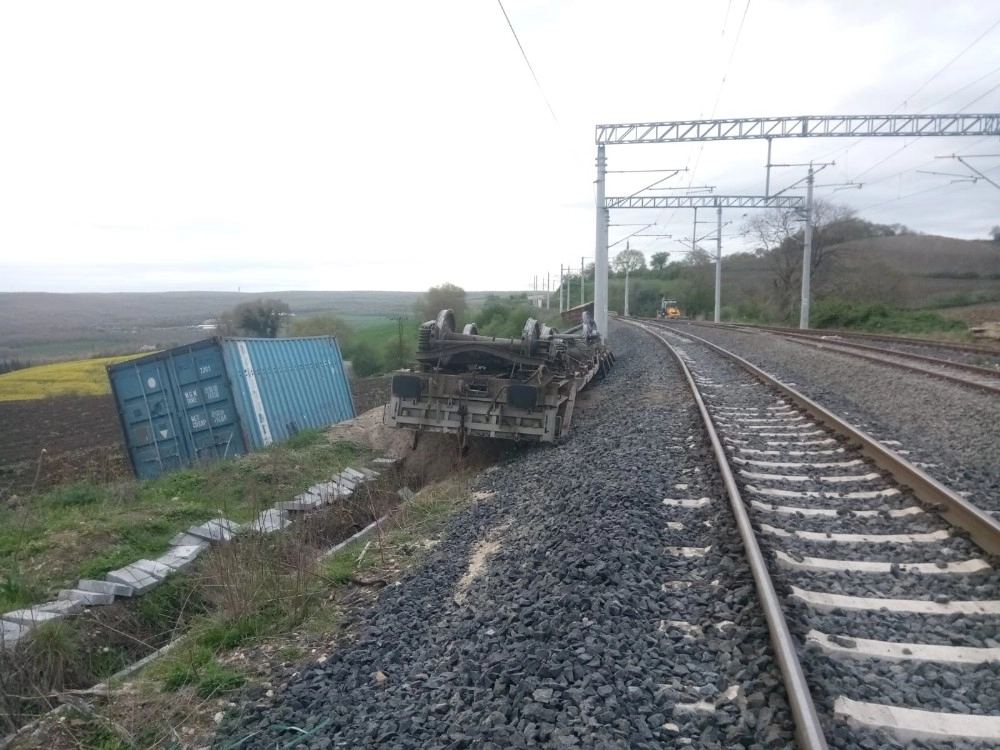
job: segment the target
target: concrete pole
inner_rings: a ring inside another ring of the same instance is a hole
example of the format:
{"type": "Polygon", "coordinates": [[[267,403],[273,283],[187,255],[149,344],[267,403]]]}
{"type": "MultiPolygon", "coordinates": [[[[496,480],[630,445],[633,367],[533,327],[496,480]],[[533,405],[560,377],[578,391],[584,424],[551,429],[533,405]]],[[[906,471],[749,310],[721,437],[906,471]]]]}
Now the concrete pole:
{"type": "MultiPolygon", "coordinates": [[[[630,269],[628,265],[626,265],[626,271],[624,293],[624,316],[628,317],[630,313],[629,310],[629,273],[630,269]]],[[[626,246],[626,251],[630,250],[630,244],[628,240],[626,246]]]]}
{"type": "Polygon", "coordinates": [[[698,209],[696,206],[694,209],[694,216],[692,234],[692,245],[691,249],[693,252],[696,248],[697,228],[698,224],[697,217],[698,213],[698,209]]]}
{"type": "Polygon", "coordinates": [[[551,287],[551,275],[548,271],[546,277],[546,303],[545,305],[546,309],[550,309],[551,287]]]}
{"type": "Polygon", "coordinates": [[[717,246],[715,276],[715,288],[714,323],[720,323],[721,319],[721,291],[722,269],[722,210],[721,206],[717,206],[716,210],[717,216],[717,246]]]}
{"type": "Polygon", "coordinates": [[[563,293],[565,282],[563,271],[563,267],[560,263],[559,288],[559,312],[560,314],[564,311],[563,306],[563,293]]]}
{"type": "Polygon", "coordinates": [[[765,197],[769,197],[769,192],[771,168],[772,140],[769,136],[767,139],[767,155],[766,174],[765,197]]]}
{"type": "Polygon", "coordinates": [[[584,264],[584,258],[585,257],[581,256],[580,272],[581,284],[581,305],[585,304],[585,287],[584,264]]]}
{"type": "Polygon", "coordinates": [[[804,233],[804,245],[803,254],[801,299],[799,328],[804,330],[809,328],[811,257],[812,249],[812,219],[814,172],[812,165],[810,165],[807,180],[806,223],[804,233]]]}
{"type": "Polygon", "coordinates": [[[605,190],[606,168],[605,145],[598,145],[597,166],[596,197],[597,206],[595,268],[594,311],[595,322],[599,333],[603,338],[604,343],[608,344],[610,340],[608,326],[608,235],[609,213],[605,205],[605,190]]]}

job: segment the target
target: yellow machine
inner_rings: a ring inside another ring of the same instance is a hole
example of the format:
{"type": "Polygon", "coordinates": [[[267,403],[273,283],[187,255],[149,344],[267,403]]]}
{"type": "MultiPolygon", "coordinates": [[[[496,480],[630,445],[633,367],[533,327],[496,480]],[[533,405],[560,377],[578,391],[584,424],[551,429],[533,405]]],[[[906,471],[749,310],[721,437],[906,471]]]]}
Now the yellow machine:
{"type": "Polygon", "coordinates": [[[677,319],[681,317],[681,311],[677,300],[663,298],[661,301],[661,305],[657,311],[657,317],[668,319],[677,319]]]}

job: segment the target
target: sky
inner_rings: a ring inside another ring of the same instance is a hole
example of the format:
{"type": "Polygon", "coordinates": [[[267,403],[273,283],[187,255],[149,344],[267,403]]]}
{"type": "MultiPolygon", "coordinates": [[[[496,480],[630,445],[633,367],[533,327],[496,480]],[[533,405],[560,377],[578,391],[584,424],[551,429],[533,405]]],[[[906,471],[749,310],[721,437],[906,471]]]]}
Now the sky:
{"type": "MultiPolygon", "coordinates": [[[[526,290],[595,255],[595,124],[709,118],[843,114],[1000,112],[1000,6],[991,0],[507,0],[260,2],[39,2],[0,3],[0,291],[99,292],[189,290],[422,290],[447,281],[471,290],[526,290]]],[[[772,162],[801,165],[772,170],[772,192],[802,180],[808,162],[835,162],[817,174],[816,197],[849,205],[863,218],[960,238],[985,239],[1000,220],[1000,189],[984,180],[967,181],[968,170],[946,155],[959,154],[1000,184],[999,156],[999,138],[907,138],[775,140],[772,162]]],[[[608,146],[608,170],[683,169],[660,187],[712,187],[717,194],[763,194],[767,146],[761,141],[608,146]]],[[[611,243],[654,223],[631,247],[681,259],[692,234],[693,211],[612,211],[611,243]]],[[[741,209],[724,212],[723,252],[750,250],[741,209]]],[[[607,195],[630,195],[664,174],[610,174],[607,195]]],[[[699,238],[715,228],[699,224],[699,238]]]]}

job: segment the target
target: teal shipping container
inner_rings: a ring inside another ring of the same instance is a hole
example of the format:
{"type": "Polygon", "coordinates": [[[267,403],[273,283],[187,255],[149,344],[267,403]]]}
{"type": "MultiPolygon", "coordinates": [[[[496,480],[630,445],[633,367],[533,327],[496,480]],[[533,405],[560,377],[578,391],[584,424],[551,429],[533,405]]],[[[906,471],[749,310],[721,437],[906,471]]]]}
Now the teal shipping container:
{"type": "Polygon", "coordinates": [[[258,450],[291,437],[302,429],[324,427],[356,416],[339,346],[333,336],[278,339],[214,338],[108,366],[108,374],[130,461],[137,477],[149,478],[174,469],[258,450]]]}

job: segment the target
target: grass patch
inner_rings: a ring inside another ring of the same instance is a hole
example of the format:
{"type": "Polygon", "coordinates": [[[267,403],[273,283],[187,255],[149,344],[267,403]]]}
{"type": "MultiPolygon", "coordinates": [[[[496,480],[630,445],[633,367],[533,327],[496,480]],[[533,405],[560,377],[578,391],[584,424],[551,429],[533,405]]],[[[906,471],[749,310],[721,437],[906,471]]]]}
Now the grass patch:
{"type": "Polygon", "coordinates": [[[42,594],[38,587],[25,582],[20,573],[20,569],[16,562],[0,574],[0,612],[6,612],[26,607],[38,601],[42,594]]]}
{"type": "Polygon", "coordinates": [[[357,445],[344,441],[330,442],[321,430],[305,430],[286,443],[272,446],[266,451],[167,474],[151,480],[101,485],[82,483],[60,487],[29,499],[19,508],[0,507],[0,602],[18,607],[39,602],[45,591],[75,583],[76,578],[102,578],[105,573],[144,558],[153,558],[165,553],[174,534],[219,515],[241,523],[251,520],[262,509],[292,497],[314,483],[323,481],[366,455],[357,445]]]}
{"type": "Polygon", "coordinates": [[[362,539],[343,548],[328,558],[322,565],[320,571],[322,575],[335,584],[342,585],[348,584],[353,576],[364,570],[372,568],[377,564],[377,559],[366,554],[359,564],[358,559],[364,549],[367,542],[362,539]]]}
{"type": "Polygon", "coordinates": [[[811,310],[811,327],[821,329],[838,329],[876,332],[909,333],[915,334],[959,331],[967,328],[963,323],[943,316],[931,310],[916,310],[892,308],[879,303],[863,305],[852,304],[838,300],[829,299],[818,301],[811,310]]]}
{"type": "MultiPolygon", "coordinates": [[[[439,537],[453,514],[474,502],[470,494],[471,475],[458,475],[428,487],[365,540],[356,541],[323,561],[319,553],[346,533],[389,509],[396,485],[366,487],[349,507],[331,507],[310,517],[309,524],[298,524],[275,536],[244,534],[229,544],[208,550],[187,573],[170,576],[158,587],[129,604],[133,633],[162,634],[157,643],[184,632],[185,638],[141,673],[135,686],[117,691],[114,699],[63,725],[77,747],[148,749],[180,742],[182,746],[208,746],[217,725],[212,717],[222,704],[218,699],[239,701],[234,694],[250,683],[272,679],[273,658],[292,663],[327,653],[342,618],[339,591],[365,577],[365,584],[392,582],[433,547],[430,537],[439,537]]],[[[111,655],[102,655],[105,639],[91,628],[75,632],[85,618],[80,617],[39,629],[41,636],[32,646],[32,659],[22,671],[27,675],[44,675],[44,682],[33,683],[41,696],[53,693],[84,669],[99,670],[104,680],[121,666],[111,655]]],[[[44,700],[17,704],[22,722],[45,710],[44,700]]],[[[176,478],[170,489],[190,488],[191,476],[176,478]]],[[[97,507],[99,503],[53,506],[72,509],[97,507]]],[[[303,437],[304,444],[319,446],[315,438],[303,437]]],[[[0,678],[4,673],[3,655],[0,651],[0,678]]],[[[96,681],[91,670],[88,685],[96,681]]]]}
{"type": "Polygon", "coordinates": [[[107,365],[135,358],[142,355],[133,355],[81,360],[36,366],[0,375],[0,401],[27,400],[69,395],[101,395],[110,393],[110,386],[105,368],[107,365]]]}
{"type": "Polygon", "coordinates": [[[412,537],[425,537],[442,531],[451,515],[472,503],[471,484],[474,475],[470,473],[456,473],[441,481],[425,487],[398,515],[395,521],[397,530],[392,533],[412,537]]]}

